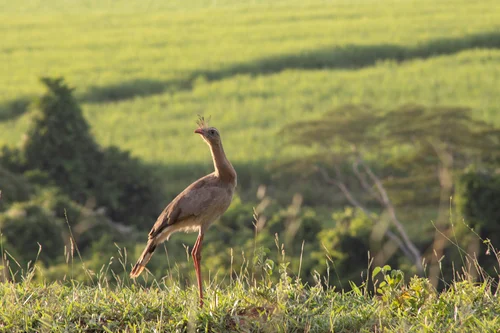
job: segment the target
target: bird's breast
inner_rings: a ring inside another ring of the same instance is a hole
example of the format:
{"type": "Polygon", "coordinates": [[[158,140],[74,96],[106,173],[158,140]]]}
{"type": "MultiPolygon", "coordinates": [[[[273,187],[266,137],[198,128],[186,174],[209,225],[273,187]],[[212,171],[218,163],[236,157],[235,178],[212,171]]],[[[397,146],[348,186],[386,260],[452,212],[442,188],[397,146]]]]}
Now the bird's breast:
{"type": "Polygon", "coordinates": [[[230,189],[228,188],[225,195],[213,196],[210,201],[209,205],[207,207],[205,216],[204,220],[205,220],[203,224],[207,226],[207,227],[221,216],[229,207],[232,201],[232,198],[234,193],[234,189],[230,189]]]}

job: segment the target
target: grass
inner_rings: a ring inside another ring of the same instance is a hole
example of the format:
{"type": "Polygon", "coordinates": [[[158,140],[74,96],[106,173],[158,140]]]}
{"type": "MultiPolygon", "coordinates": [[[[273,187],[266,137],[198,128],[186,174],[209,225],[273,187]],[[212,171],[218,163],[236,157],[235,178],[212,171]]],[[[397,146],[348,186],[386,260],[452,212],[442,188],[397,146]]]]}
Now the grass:
{"type": "Polygon", "coordinates": [[[500,95],[495,91],[500,82],[500,22],[500,14],[492,10],[495,0],[476,2],[456,0],[437,3],[433,1],[394,1],[320,2],[305,4],[297,2],[275,2],[268,4],[258,1],[248,5],[235,1],[212,2],[192,1],[183,5],[151,1],[147,5],[135,0],[119,7],[111,3],[85,2],[66,7],[64,2],[53,0],[47,3],[27,2],[23,7],[0,3],[0,30],[3,36],[0,54],[0,71],[10,74],[0,78],[0,144],[15,145],[28,125],[25,99],[41,93],[37,78],[42,75],[62,75],[74,86],[95,134],[102,145],[117,145],[150,162],[182,168],[194,164],[209,165],[209,154],[205,146],[192,134],[196,113],[211,115],[215,126],[221,128],[227,153],[235,163],[265,163],[299,151],[284,150],[276,132],[286,123],[306,117],[314,117],[329,109],[347,103],[370,103],[382,108],[412,102],[427,104],[450,104],[473,107],[478,118],[500,125],[500,95]]]}
{"type": "MultiPolygon", "coordinates": [[[[445,282],[445,288],[438,291],[426,277],[405,277],[403,272],[390,266],[374,267],[368,255],[368,268],[360,272],[363,281],[357,285],[350,281],[349,291],[333,287],[333,281],[340,278],[331,257],[325,256],[327,271],[325,277],[313,272],[313,283],[304,283],[301,279],[301,267],[294,271],[287,261],[283,244],[276,238],[277,258],[273,261],[265,249],[255,247],[252,260],[244,260],[241,265],[231,265],[231,274],[222,275],[207,269],[204,282],[205,304],[203,308],[198,307],[198,291],[193,279],[181,275],[177,264],[159,281],[146,270],[136,281],[130,280],[127,249],[118,247],[116,258],[112,258],[97,271],[90,270],[79,255],[78,248],[72,249],[67,258],[68,278],[55,282],[48,282],[47,275],[51,272],[38,261],[38,257],[21,272],[12,268],[21,268],[11,254],[1,249],[0,269],[10,271],[9,281],[0,282],[0,332],[57,332],[61,331],[82,332],[497,332],[500,328],[500,289],[497,276],[491,276],[486,271],[497,272],[500,254],[488,240],[484,241],[489,253],[498,261],[491,267],[481,267],[473,255],[468,255],[454,240],[448,240],[461,255],[463,267],[454,273],[454,280],[445,282]]],[[[231,249],[231,264],[235,258],[231,249]]]]}
{"type": "Polygon", "coordinates": [[[500,298],[492,279],[477,284],[468,279],[456,280],[445,291],[438,293],[425,278],[414,278],[406,285],[398,279],[401,273],[388,267],[376,268],[370,287],[378,290],[377,295],[369,291],[368,285],[354,286],[351,292],[338,291],[326,286],[319,277],[316,285],[308,286],[287,275],[285,264],[273,270],[281,277],[274,283],[270,279],[273,269],[269,267],[261,281],[249,282],[249,275],[240,275],[224,287],[220,286],[215,279],[206,287],[206,300],[203,309],[198,308],[198,296],[195,287],[181,288],[178,281],[153,281],[147,288],[118,278],[118,284],[112,287],[106,279],[99,278],[92,287],[77,282],[41,284],[30,281],[31,272],[19,283],[0,283],[0,332],[47,332],[61,331],[82,332],[196,332],[478,332],[495,332],[500,326],[500,298]]]}

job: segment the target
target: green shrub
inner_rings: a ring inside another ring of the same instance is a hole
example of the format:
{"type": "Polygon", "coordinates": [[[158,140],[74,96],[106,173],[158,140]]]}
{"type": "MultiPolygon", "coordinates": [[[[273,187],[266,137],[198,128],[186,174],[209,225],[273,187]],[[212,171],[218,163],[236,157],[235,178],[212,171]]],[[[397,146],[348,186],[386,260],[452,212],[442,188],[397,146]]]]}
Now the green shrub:
{"type": "MultiPolygon", "coordinates": [[[[39,259],[45,263],[55,263],[64,253],[64,221],[54,216],[52,212],[42,207],[35,202],[32,201],[23,203],[15,203],[4,213],[0,215],[0,228],[7,243],[11,244],[21,256],[15,259],[24,266],[29,261],[35,259],[39,250],[39,243],[42,249],[39,259]]],[[[5,249],[10,252],[9,248],[5,249]]]]}
{"type": "Polygon", "coordinates": [[[97,204],[106,207],[107,213],[113,220],[126,224],[144,227],[149,227],[159,214],[164,203],[163,194],[157,183],[159,183],[153,174],[151,168],[148,168],[137,159],[131,157],[129,153],[122,151],[115,147],[110,147],[104,150],[96,166],[96,170],[91,180],[91,189],[97,204]]]}
{"type": "Polygon", "coordinates": [[[22,173],[25,169],[25,163],[23,159],[24,157],[20,150],[15,148],[11,148],[7,146],[3,146],[0,151],[0,165],[14,173],[22,173]]]}
{"type": "MultiPolygon", "coordinates": [[[[267,248],[272,249],[276,249],[276,234],[284,247],[286,255],[290,258],[298,258],[302,250],[302,242],[306,243],[305,248],[306,254],[310,254],[309,247],[311,244],[315,247],[319,246],[316,239],[316,234],[322,229],[322,223],[313,209],[307,208],[303,208],[295,214],[290,211],[291,207],[282,208],[270,215],[264,227],[258,235],[257,240],[258,244],[267,248]]],[[[292,262],[293,266],[299,262],[292,262]]],[[[309,260],[306,257],[305,261],[309,260]]]]}
{"type": "Polygon", "coordinates": [[[77,102],[72,93],[72,89],[65,84],[62,78],[41,78],[47,89],[46,93],[33,104],[31,114],[32,125],[27,132],[22,149],[27,169],[39,169],[47,172],[60,188],[74,199],[80,202],[84,202],[88,196],[89,188],[89,178],[94,172],[92,163],[97,159],[100,153],[98,147],[90,133],[89,127],[77,102]]]}
{"type": "Polygon", "coordinates": [[[459,213],[463,216],[465,223],[477,233],[486,244],[483,249],[479,249],[479,245],[474,246],[474,242],[478,242],[478,238],[474,235],[463,225],[459,225],[459,237],[462,242],[461,246],[472,247],[468,252],[474,252],[478,251],[480,253],[468,253],[478,259],[480,265],[490,274],[496,276],[498,268],[498,259],[492,254],[496,251],[492,251],[491,246],[497,249],[500,247],[500,175],[492,173],[469,170],[460,177],[456,187],[456,202],[459,213]]]}
{"type": "MultiPolygon", "coordinates": [[[[8,210],[0,215],[0,231],[3,235],[4,248],[21,264],[24,269],[27,262],[36,258],[39,249],[38,243],[41,247],[40,259],[42,263],[50,266],[65,262],[63,254],[67,255],[66,260],[77,256],[76,252],[78,248],[84,259],[91,258],[96,266],[99,257],[102,265],[117,251],[113,244],[115,242],[123,243],[131,230],[116,225],[101,212],[95,211],[80,205],[73,201],[59,189],[54,187],[41,190],[38,190],[36,195],[29,201],[21,203],[17,202],[11,205],[8,210]],[[104,242],[113,251],[108,251],[100,256],[94,252],[96,241],[104,242]],[[103,236],[107,236],[106,241],[100,241],[103,236]]],[[[64,270],[63,264],[60,268],[64,270]]]]}
{"type": "Polygon", "coordinates": [[[84,252],[91,246],[93,242],[98,240],[104,235],[108,235],[112,241],[111,243],[123,240],[122,233],[117,231],[118,228],[113,227],[113,223],[103,212],[95,211],[80,205],[71,200],[68,196],[62,193],[56,188],[45,189],[33,200],[35,204],[47,211],[55,218],[63,221],[65,237],[69,243],[70,231],[80,251],[84,252]]]}
{"type": "Polygon", "coordinates": [[[34,183],[45,186],[55,184],[73,200],[80,204],[90,205],[91,208],[105,207],[106,214],[113,219],[128,224],[140,225],[153,220],[160,211],[162,203],[162,192],[156,187],[157,182],[150,168],[145,166],[125,152],[115,147],[101,149],[91,135],[89,127],[77,102],[72,93],[72,89],[60,78],[41,78],[48,91],[32,106],[32,124],[27,133],[21,151],[4,149],[3,158],[11,167],[21,171],[27,170],[24,174],[34,183]]]}
{"type": "Polygon", "coordinates": [[[2,192],[2,198],[0,201],[0,211],[4,210],[7,206],[7,205],[17,201],[25,201],[29,199],[33,190],[32,186],[21,176],[15,174],[0,166],[0,189],[2,192]]]}
{"type": "Polygon", "coordinates": [[[332,219],[336,222],[333,228],[324,229],[317,233],[317,244],[316,251],[312,253],[313,260],[316,262],[316,270],[323,275],[327,275],[325,263],[326,260],[332,269],[330,275],[335,274],[330,283],[341,286],[347,286],[351,280],[360,283],[360,274],[368,265],[367,253],[371,252],[374,253],[374,244],[370,244],[370,237],[373,227],[373,223],[365,214],[358,210],[351,208],[345,208],[345,210],[332,214],[332,219]]]}
{"type": "MultiPolygon", "coordinates": [[[[484,269],[487,274],[494,276],[498,276],[498,259],[495,255],[496,251],[492,251],[492,247],[498,249],[500,246],[500,175],[489,172],[483,172],[471,169],[460,176],[456,186],[456,208],[466,224],[458,224],[456,230],[457,237],[461,247],[465,248],[468,254],[484,269]],[[473,229],[474,233],[470,232],[469,228],[473,229]],[[483,245],[480,244],[480,240],[483,240],[483,245]]],[[[461,262],[455,253],[455,262],[461,262]]]]}
{"type": "MultiPolygon", "coordinates": [[[[496,175],[491,173],[473,171],[469,171],[462,175],[457,185],[457,206],[459,210],[471,227],[479,229],[482,236],[500,241],[500,237],[496,236],[500,234],[500,175],[496,175]]],[[[500,246],[498,242],[496,245],[500,246]]]]}

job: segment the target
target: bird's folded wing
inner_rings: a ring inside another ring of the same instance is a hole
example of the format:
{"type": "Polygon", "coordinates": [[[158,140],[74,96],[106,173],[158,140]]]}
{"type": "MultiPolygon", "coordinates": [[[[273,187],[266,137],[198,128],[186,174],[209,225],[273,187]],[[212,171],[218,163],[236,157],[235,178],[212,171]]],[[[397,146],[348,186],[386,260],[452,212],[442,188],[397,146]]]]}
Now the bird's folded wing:
{"type": "Polygon", "coordinates": [[[158,218],[149,235],[149,238],[154,238],[159,234],[167,227],[178,222],[190,217],[202,215],[207,209],[209,205],[216,204],[217,198],[224,194],[224,190],[222,188],[214,186],[204,186],[188,189],[183,192],[170,203],[163,211],[158,218]]]}

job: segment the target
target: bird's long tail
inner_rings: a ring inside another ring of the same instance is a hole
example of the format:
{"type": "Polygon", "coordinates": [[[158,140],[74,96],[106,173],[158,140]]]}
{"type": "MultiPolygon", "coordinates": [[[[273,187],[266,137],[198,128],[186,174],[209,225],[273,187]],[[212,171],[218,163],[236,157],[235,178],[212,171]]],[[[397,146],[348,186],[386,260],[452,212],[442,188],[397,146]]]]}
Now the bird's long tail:
{"type": "Polygon", "coordinates": [[[130,276],[131,278],[135,278],[141,274],[141,273],[144,269],[146,265],[150,260],[156,248],[157,244],[156,240],[154,239],[150,239],[147,244],[147,245],[144,250],[140,257],[132,269],[130,276]]]}

